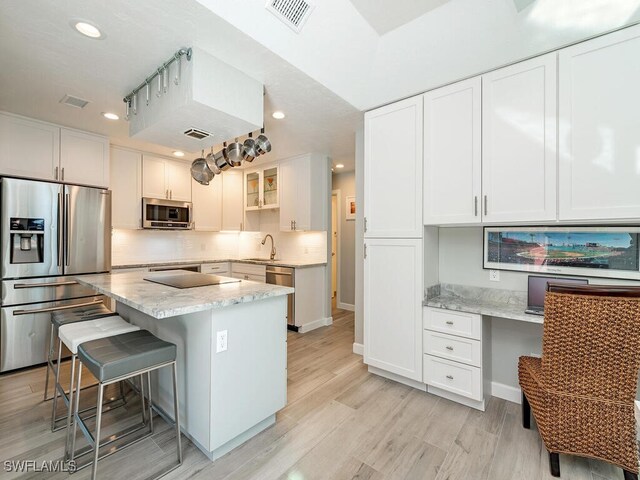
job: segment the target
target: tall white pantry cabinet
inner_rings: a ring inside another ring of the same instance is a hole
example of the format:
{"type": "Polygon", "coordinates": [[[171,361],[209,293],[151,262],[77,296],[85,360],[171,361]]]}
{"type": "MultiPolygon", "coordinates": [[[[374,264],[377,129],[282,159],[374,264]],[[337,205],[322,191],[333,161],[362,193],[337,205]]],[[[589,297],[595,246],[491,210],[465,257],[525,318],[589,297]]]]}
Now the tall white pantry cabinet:
{"type": "Polygon", "coordinates": [[[364,187],[364,362],[371,367],[418,382],[422,382],[422,340],[423,254],[422,190],[423,104],[422,96],[417,96],[365,113],[364,187]]]}

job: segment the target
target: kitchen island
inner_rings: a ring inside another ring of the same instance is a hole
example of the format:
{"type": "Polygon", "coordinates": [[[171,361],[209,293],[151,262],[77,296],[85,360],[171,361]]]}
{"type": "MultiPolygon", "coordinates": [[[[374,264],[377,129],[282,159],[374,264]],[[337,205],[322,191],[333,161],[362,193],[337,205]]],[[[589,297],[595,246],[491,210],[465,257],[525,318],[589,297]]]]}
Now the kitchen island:
{"type": "MultiPolygon", "coordinates": [[[[275,413],[286,405],[286,330],[287,294],[293,293],[293,288],[249,281],[181,289],[151,282],[144,279],[169,275],[195,275],[185,271],[141,272],[77,276],[77,281],[115,300],[117,313],[123,318],[165,340],[176,344],[181,427],[184,433],[213,461],[275,422],[275,413]]],[[[172,419],[172,381],[170,373],[160,370],[152,375],[153,404],[165,415],[172,419]]]]}

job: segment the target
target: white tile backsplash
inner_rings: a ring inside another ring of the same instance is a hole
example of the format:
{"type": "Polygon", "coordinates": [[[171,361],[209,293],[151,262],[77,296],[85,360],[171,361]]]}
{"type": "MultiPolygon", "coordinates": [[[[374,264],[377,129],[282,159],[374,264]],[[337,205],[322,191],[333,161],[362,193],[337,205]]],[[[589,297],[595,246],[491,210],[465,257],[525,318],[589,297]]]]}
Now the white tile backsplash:
{"type": "Polygon", "coordinates": [[[146,263],[236,258],[261,257],[268,258],[270,251],[270,240],[263,247],[260,242],[266,233],[271,233],[274,238],[278,259],[293,261],[326,262],[327,250],[327,241],[326,232],[279,232],[275,228],[270,232],[251,232],[229,233],[185,231],[123,230],[114,229],[112,239],[112,265],[124,265],[146,263]]]}

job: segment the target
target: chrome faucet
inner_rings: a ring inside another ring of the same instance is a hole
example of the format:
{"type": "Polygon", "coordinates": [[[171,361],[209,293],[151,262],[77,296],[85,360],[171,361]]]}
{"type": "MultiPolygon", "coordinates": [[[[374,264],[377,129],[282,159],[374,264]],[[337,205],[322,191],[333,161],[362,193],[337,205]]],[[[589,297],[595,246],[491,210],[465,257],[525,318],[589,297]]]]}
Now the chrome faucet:
{"type": "Polygon", "coordinates": [[[262,240],[260,244],[265,245],[267,238],[271,238],[271,246],[270,259],[274,261],[276,254],[276,249],[274,244],[274,240],[271,234],[267,234],[262,240]]]}

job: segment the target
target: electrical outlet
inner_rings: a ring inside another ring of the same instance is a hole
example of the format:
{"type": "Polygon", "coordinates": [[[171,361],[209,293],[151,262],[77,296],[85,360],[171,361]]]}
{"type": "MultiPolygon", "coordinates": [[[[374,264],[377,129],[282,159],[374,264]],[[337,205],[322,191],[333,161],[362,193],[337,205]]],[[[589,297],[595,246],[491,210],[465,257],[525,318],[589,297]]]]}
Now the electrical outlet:
{"type": "Polygon", "coordinates": [[[217,334],[216,349],[216,353],[218,353],[223,352],[227,350],[227,330],[222,330],[224,331],[218,331],[217,334]]]}
{"type": "Polygon", "coordinates": [[[489,270],[489,280],[497,282],[500,281],[500,272],[499,270],[495,270],[491,269],[493,270],[489,270]]]}

